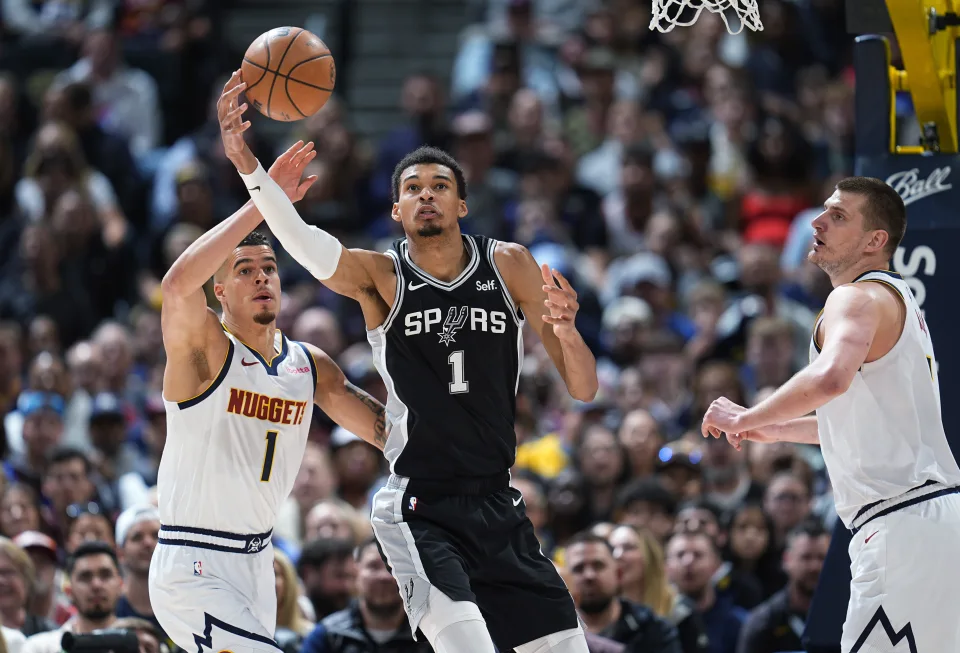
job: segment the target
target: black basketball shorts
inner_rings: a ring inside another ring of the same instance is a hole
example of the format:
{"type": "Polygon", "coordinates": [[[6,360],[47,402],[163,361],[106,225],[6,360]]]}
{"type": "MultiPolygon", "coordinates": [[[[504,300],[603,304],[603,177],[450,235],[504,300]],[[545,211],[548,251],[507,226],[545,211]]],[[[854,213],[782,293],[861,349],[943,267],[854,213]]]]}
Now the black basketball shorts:
{"type": "Polygon", "coordinates": [[[428,610],[429,588],[433,586],[454,601],[470,601],[478,606],[493,640],[499,650],[506,651],[543,636],[578,627],[578,618],[572,598],[553,564],[542,552],[531,522],[527,519],[520,491],[508,486],[509,476],[478,482],[458,483],[441,491],[438,486],[394,475],[373,498],[372,525],[381,553],[397,581],[413,633],[428,610]]]}

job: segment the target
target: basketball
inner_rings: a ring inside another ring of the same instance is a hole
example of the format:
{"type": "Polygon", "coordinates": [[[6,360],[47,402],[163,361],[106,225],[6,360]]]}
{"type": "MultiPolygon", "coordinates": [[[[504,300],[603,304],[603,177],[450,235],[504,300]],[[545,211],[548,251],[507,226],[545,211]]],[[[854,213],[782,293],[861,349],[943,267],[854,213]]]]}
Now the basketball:
{"type": "Polygon", "coordinates": [[[247,85],[245,92],[248,102],[260,112],[272,119],[286,122],[295,121],[311,116],[324,106],[334,88],[336,76],[334,58],[323,41],[309,31],[296,27],[278,27],[259,36],[249,47],[244,56],[241,68],[242,78],[247,85]]]}

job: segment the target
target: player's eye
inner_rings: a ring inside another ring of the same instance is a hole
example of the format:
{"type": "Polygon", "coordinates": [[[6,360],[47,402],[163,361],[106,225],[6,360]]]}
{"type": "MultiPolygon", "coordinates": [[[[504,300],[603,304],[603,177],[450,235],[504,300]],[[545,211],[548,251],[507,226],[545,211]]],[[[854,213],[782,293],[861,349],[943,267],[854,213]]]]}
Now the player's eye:
{"type": "Polygon", "coordinates": [[[239,270],[239,274],[242,275],[246,275],[249,271],[250,270],[246,268],[242,268],[244,269],[239,270]]]}
{"type": "Polygon", "coordinates": [[[436,187],[439,189],[446,189],[447,187],[447,185],[445,183],[441,182],[442,183],[438,183],[436,187]]]}
{"type": "Polygon", "coordinates": [[[410,184],[412,185],[408,186],[408,190],[412,192],[416,192],[419,190],[419,186],[415,184],[410,184]]]}
{"type": "Polygon", "coordinates": [[[276,268],[273,266],[266,266],[263,268],[266,274],[273,274],[276,272],[276,268]]]}

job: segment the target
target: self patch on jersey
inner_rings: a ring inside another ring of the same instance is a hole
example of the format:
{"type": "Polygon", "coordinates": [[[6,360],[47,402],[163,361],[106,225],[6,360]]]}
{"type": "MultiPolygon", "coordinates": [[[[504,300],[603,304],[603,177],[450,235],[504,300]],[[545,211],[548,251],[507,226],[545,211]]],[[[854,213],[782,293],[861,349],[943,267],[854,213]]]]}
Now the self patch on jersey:
{"type": "Polygon", "coordinates": [[[414,511],[416,510],[417,502],[417,498],[415,497],[410,497],[408,506],[409,510],[414,511]]]}
{"type": "Polygon", "coordinates": [[[202,565],[201,561],[195,561],[193,564],[193,571],[195,576],[202,576],[202,565]]]}

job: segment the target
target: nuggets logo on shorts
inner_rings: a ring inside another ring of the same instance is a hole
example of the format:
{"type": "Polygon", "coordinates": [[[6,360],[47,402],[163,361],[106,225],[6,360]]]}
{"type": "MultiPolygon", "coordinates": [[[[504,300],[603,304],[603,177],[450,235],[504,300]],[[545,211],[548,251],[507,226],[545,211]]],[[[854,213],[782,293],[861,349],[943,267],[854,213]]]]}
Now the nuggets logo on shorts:
{"type": "Polygon", "coordinates": [[[417,501],[416,497],[410,497],[409,502],[409,510],[414,511],[416,510],[417,501]]]}
{"type": "Polygon", "coordinates": [[[202,565],[201,561],[195,561],[193,565],[193,571],[195,576],[201,576],[202,574],[202,565]]]}

